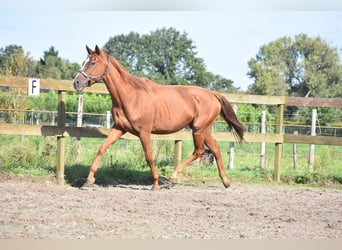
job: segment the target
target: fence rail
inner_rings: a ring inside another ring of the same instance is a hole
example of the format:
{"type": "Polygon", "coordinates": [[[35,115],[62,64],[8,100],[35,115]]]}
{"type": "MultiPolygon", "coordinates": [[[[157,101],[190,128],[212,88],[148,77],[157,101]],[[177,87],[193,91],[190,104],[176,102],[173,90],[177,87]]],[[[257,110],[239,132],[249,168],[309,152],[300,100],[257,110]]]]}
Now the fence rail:
{"type": "MultiPolygon", "coordinates": [[[[342,108],[342,98],[305,98],[293,97],[271,96],[264,96],[237,94],[232,94],[222,93],[232,103],[236,103],[274,105],[277,107],[276,123],[276,134],[245,133],[245,138],[246,142],[266,142],[275,144],[275,168],[274,181],[280,181],[280,175],[282,151],[282,145],[286,143],[327,145],[342,146],[342,137],[297,135],[283,134],[284,121],[283,120],[285,106],[327,107],[342,108]]],[[[79,127],[67,127],[65,124],[65,109],[66,101],[65,92],[75,92],[70,81],[60,81],[48,79],[40,79],[40,88],[54,91],[58,91],[58,126],[31,125],[9,124],[0,124],[0,134],[28,135],[45,136],[53,136],[57,137],[57,172],[56,174],[58,183],[64,183],[64,142],[65,137],[96,137],[103,138],[108,135],[109,129],[101,128],[79,127]]],[[[0,76],[0,87],[12,87],[28,89],[28,78],[0,76]]],[[[152,135],[152,140],[172,140],[179,143],[183,140],[192,140],[191,131],[182,130],[176,133],[165,135],[152,135]]],[[[235,139],[231,133],[223,132],[213,132],[214,138],[218,141],[234,141],[235,139]]],[[[104,84],[97,84],[90,88],[86,88],[84,92],[107,94],[108,92],[104,84]]],[[[126,134],[121,138],[130,139],[136,139],[136,137],[130,134],[126,134]]],[[[180,157],[179,148],[176,143],[175,152],[175,158],[180,157]]],[[[178,163],[181,159],[175,159],[178,163]]]]}
{"type": "MultiPolygon", "coordinates": [[[[46,125],[57,126],[57,111],[52,110],[12,109],[0,108],[0,124],[15,124],[46,125]]],[[[101,127],[110,128],[110,126],[113,122],[109,111],[102,113],[81,112],[80,118],[79,117],[79,112],[71,111],[66,112],[66,127],[101,127]],[[78,124],[78,118],[82,122],[78,124]]],[[[301,135],[309,135],[311,130],[311,125],[307,125],[303,123],[284,122],[283,129],[283,134],[293,134],[295,130],[301,135]]],[[[335,127],[333,122],[332,126],[320,125],[318,120],[316,135],[342,137],[342,127],[337,122],[335,127]]],[[[262,126],[262,122],[242,122],[246,133],[260,133],[262,126]]],[[[228,126],[225,121],[216,121],[213,125],[211,129],[212,132],[228,132],[228,126]]],[[[275,121],[268,121],[265,116],[264,127],[265,125],[265,133],[274,133],[276,126],[275,121]]],[[[262,110],[259,115],[260,119],[262,115],[262,112],[267,112],[262,110]]],[[[321,116],[325,114],[322,112],[321,116]]],[[[257,115],[254,112],[253,115],[257,115]]]]}
{"type": "MultiPolygon", "coordinates": [[[[56,126],[34,125],[8,124],[0,124],[0,134],[15,135],[51,136],[72,137],[106,138],[110,130],[105,128],[83,127],[64,127],[56,126]]],[[[322,136],[290,135],[292,134],[268,134],[246,133],[245,136],[245,142],[287,143],[294,144],[308,144],[323,145],[342,146],[342,137],[322,136]]],[[[152,140],[170,140],[174,141],[179,140],[192,140],[192,135],[190,130],[183,130],[175,133],[164,135],[152,135],[152,140]]],[[[234,136],[228,132],[213,132],[214,138],[218,141],[235,141],[234,136]]],[[[137,137],[129,133],[127,133],[120,138],[124,139],[138,139],[137,137]]]]}

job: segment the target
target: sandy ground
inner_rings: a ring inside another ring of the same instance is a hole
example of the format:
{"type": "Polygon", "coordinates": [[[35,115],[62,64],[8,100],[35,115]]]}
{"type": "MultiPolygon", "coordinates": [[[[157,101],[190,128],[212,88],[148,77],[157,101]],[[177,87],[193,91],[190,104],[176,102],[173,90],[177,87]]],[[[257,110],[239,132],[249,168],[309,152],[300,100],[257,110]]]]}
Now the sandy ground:
{"type": "Polygon", "coordinates": [[[305,188],[301,187],[277,186],[234,185],[228,189],[218,186],[194,186],[178,184],[172,187],[166,187],[159,191],[150,191],[150,186],[124,185],[105,187],[98,186],[93,190],[82,190],[68,185],[60,186],[48,180],[30,180],[23,178],[9,178],[0,177],[0,239],[30,239],[34,238],[45,239],[181,239],[276,239],[280,238],[291,239],[342,239],[342,189],[305,188]]]}

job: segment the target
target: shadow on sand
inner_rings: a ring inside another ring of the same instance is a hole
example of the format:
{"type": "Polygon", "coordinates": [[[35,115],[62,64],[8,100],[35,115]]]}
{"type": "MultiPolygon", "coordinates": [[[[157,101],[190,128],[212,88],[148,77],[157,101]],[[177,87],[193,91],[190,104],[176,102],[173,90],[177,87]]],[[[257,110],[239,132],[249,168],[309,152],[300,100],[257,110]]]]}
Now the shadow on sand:
{"type": "MultiPolygon", "coordinates": [[[[95,176],[96,178],[95,185],[103,187],[118,186],[123,187],[121,186],[133,185],[146,186],[146,188],[150,188],[153,182],[151,174],[149,168],[137,170],[138,169],[131,169],[120,166],[111,166],[109,167],[102,167],[98,169],[95,176]]],[[[72,165],[65,167],[65,180],[73,187],[80,188],[85,183],[87,174],[88,176],[89,166],[81,165],[72,165]]],[[[165,187],[169,185],[169,180],[164,177],[159,177],[159,184],[165,187]]]]}

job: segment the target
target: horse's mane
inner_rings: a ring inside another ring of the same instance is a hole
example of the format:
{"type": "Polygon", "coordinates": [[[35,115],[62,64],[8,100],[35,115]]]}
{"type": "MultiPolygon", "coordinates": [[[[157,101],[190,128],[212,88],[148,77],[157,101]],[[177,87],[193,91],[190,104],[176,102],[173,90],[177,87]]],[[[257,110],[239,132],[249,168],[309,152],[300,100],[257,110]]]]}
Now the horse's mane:
{"type": "Polygon", "coordinates": [[[138,77],[128,72],[125,67],[118,62],[116,58],[113,57],[108,55],[109,59],[112,64],[117,70],[122,78],[125,82],[130,84],[134,87],[138,89],[147,91],[146,80],[146,79],[138,77]]]}

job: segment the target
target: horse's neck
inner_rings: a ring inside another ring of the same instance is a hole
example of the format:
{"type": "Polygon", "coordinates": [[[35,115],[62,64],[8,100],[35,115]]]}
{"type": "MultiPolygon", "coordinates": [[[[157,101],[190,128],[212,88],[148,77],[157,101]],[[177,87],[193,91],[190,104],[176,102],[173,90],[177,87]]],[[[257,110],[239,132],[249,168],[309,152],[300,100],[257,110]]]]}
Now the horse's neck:
{"type": "Polygon", "coordinates": [[[132,87],[130,84],[125,83],[124,79],[122,77],[116,69],[114,69],[113,72],[109,72],[108,76],[104,79],[104,81],[114,103],[118,106],[122,107],[125,102],[130,101],[128,100],[132,98],[132,94],[134,93],[133,85],[132,87]]]}

